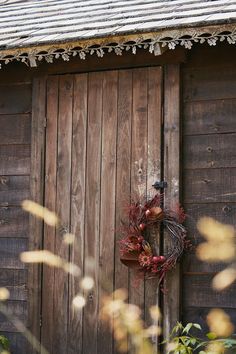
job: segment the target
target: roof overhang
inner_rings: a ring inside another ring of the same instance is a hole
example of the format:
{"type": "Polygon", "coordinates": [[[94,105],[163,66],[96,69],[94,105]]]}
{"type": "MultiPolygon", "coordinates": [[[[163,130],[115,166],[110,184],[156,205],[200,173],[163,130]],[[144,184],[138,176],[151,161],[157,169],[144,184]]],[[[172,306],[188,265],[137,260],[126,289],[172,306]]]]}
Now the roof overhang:
{"type": "Polygon", "coordinates": [[[138,49],[144,49],[155,55],[161,55],[166,48],[174,50],[178,45],[190,50],[195,43],[206,43],[211,46],[215,46],[220,42],[226,42],[230,44],[236,44],[236,24],[218,24],[213,26],[208,26],[162,30],[145,33],[136,33],[119,36],[112,36],[100,38],[92,38],[88,40],[76,39],[69,42],[59,43],[52,43],[29,47],[11,48],[0,50],[0,63],[7,64],[14,61],[22,62],[31,67],[35,67],[43,60],[49,63],[53,63],[55,59],[61,58],[65,61],[69,61],[71,57],[78,56],[81,60],[85,60],[88,55],[97,55],[97,57],[102,57],[107,53],[113,52],[117,55],[121,55],[125,51],[129,51],[135,55],[138,49]]]}

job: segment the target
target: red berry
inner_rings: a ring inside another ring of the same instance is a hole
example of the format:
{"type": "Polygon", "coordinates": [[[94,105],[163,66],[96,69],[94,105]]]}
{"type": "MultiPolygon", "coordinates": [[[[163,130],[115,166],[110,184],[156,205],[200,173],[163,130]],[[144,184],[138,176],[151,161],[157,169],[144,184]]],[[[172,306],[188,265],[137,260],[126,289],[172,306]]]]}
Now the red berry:
{"type": "Polygon", "coordinates": [[[160,263],[161,262],[163,262],[167,259],[163,256],[159,256],[160,263]]]}
{"type": "Polygon", "coordinates": [[[141,236],[139,237],[138,238],[138,242],[141,243],[143,243],[141,242],[145,239],[141,236]]]}
{"type": "Polygon", "coordinates": [[[151,212],[148,208],[145,213],[147,217],[150,216],[151,212]]]}
{"type": "Polygon", "coordinates": [[[145,228],[145,223],[144,225],[143,223],[139,225],[140,230],[144,230],[145,228]]]}
{"type": "Polygon", "coordinates": [[[159,257],[155,256],[153,256],[153,261],[154,263],[158,263],[159,261],[159,257]]]}

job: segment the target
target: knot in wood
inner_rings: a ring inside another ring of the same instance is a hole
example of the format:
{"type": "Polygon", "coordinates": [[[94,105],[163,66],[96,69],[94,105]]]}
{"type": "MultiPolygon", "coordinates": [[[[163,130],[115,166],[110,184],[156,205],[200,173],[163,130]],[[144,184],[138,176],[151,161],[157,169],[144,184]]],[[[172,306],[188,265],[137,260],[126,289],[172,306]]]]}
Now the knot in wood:
{"type": "Polygon", "coordinates": [[[231,210],[231,208],[230,207],[226,205],[226,206],[223,207],[222,210],[225,214],[228,214],[231,210]]]}
{"type": "Polygon", "coordinates": [[[0,178],[0,184],[5,185],[8,183],[9,179],[7,177],[3,176],[1,177],[0,178]]]}

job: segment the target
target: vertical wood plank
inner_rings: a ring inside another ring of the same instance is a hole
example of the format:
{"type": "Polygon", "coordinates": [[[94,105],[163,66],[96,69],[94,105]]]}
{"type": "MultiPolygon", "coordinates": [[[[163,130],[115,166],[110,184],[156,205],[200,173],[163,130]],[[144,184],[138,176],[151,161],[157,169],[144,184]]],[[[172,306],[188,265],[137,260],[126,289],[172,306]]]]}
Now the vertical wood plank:
{"type": "MultiPolygon", "coordinates": [[[[57,174],[57,135],[58,113],[58,77],[56,76],[48,79],[47,84],[47,118],[46,141],[46,147],[47,151],[45,159],[45,206],[52,211],[56,211],[56,196],[57,174]]],[[[43,266],[42,306],[42,342],[49,352],[52,353],[54,345],[53,335],[55,326],[54,319],[54,296],[59,296],[54,293],[54,267],[43,266]]],[[[54,253],[55,251],[55,247],[56,229],[44,224],[44,248],[54,253]]]]}
{"type": "MultiPolygon", "coordinates": [[[[42,205],[44,197],[43,195],[44,179],[44,165],[45,143],[45,130],[44,126],[45,120],[46,98],[46,81],[44,77],[40,78],[35,78],[33,82],[32,109],[32,124],[31,147],[31,172],[30,181],[31,199],[42,205]]],[[[29,328],[39,341],[40,337],[41,293],[41,267],[38,265],[29,266],[28,279],[29,303],[29,328]]],[[[30,215],[29,224],[29,250],[41,249],[42,245],[43,227],[42,221],[31,216],[30,215]]],[[[29,353],[34,353],[33,349],[29,347],[29,353]]]]}
{"type": "MultiPolygon", "coordinates": [[[[148,68],[148,136],[147,181],[147,194],[150,191],[155,193],[153,189],[152,185],[161,178],[161,132],[162,98],[162,67],[148,68]]],[[[159,305],[159,298],[158,279],[154,278],[145,281],[145,321],[148,326],[152,325],[153,323],[149,313],[149,308],[154,305],[159,305]]],[[[160,254],[160,234],[158,234],[159,230],[155,229],[150,232],[150,236],[152,245],[155,249],[156,254],[160,254]]],[[[152,339],[155,344],[157,344],[157,337],[153,337],[152,339]]],[[[155,350],[157,353],[157,345],[155,345],[155,350]]]]}
{"type": "MultiPolygon", "coordinates": [[[[164,88],[164,95],[165,99],[164,106],[164,179],[169,184],[165,192],[165,203],[168,207],[172,207],[179,203],[179,181],[180,169],[179,165],[180,151],[180,70],[178,64],[172,64],[165,67],[164,88]]],[[[163,318],[164,320],[163,325],[164,337],[167,337],[176,322],[179,318],[180,298],[180,274],[179,265],[177,264],[176,268],[170,272],[167,273],[165,280],[165,288],[168,290],[163,299],[163,318]]],[[[167,253],[172,246],[167,234],[166,237],[164,235],[164,252],[167,253]]]]}
{"type": "MultiPolygon", "coordinates": [[[[86,160],[86,148],[87,126],[87,94],[88,74],[81,74],[74,77],[74,94],[73,110],[72,153],[72,174],[71,197],[71,231],[76,237],[71,249],[71,262],[75,263],[81,270],[83,275],[84,241],[84,228],[85,206],[85,182],[86,160]]],[[[78,278],[72,276],[70,277],[69,310],[69,327],[68,350],[68,354],[82,353],[82,329],[83,313],[78,311],[71,306],[73,299],[80,291],[78,278]]]]}
{"type": "MultiPolygon", "coordinates": [[[[133,70],[133,106],[132,129],[132,141],[131,174],[131,193],[132,197],[142,194],[146,192],[147,166],[147,158],[148,154],[147,143],[147,95],[147,69],[139,69],[133,70]]],[[[142,280],[139,285],[135,287],[135,281],[137,280],[137,276],[131,270],[130,275],[130,282],[129,301],[134,304],[140,306],[141,310],[144,311],[144,283],[142,280]]]]}
{"type": "MultiPolygon", "coordinates": [[[[55,253],[61,257],[67,260],[69,259],[69,252],[68,247],[63,241],[63,233],[69,231],[70,225],[70,202],[71,180],[71,151],[72,129],[72,114],[73,92],[73,76],[67,75],[59,77],[59,101],[58,124],[57,175],[57,207],[56,212],[60,219],[63,231],[57,230],[56,234],[55,253]]],[[[67,353],[67,347],[68,305],[68,275],[60,269],[55,269],[55,280],[54,293],[56,294],[54,297],[54,344],[53,353],[67,353]]]]}
{"type": "MultiPolygon", "coordinates": [[[[101,206],[100,227],[99,274],[99,280],[100,284],[99,289],[99,308],[101,308],[104,295],[108,292],[109,293],[113,292],[114,260],[114,249],[115,217],[115,201],[116,179],[116,147],[117,125],[117,83],[118,75],[117,71],[112,71],[104,73],[103,90],[103,106],[102,129],[102,150],[101,173],[101,206]]],[[[98,321],[98,353],[112,353],[113,347],[113,343],[112,334],[108,325],[101,321],[98,321]]]]}
{"type": "Polygon", "coordinates": [[[89,293],[88,302],[84,310],[83,325],[83,353],[97,353],[97,329],[98,313],[99,261],[99,252],[100,212],[100,200],[101,148],[101,131],[102,109],[102,99],[103,73],[89,73],[88,92],[88,120],[87,143],[86,182],[85,229],[85,249],[84,253],[85,261],[85,274],[90,274],[94,277],[95,283],[94,289],[89,293]],[[88,261],[92,257],[96,264],[92,275],[88,261]]]}
{"type": "MultiPolygon", "coordinates": [[[[129,204],[130,200],[130,180],[131,174],[130,170],[131,162],[131,132],[132,110],[132,70],[123,70],[118,72],[118,106],[117,115],[118,113],[117,121],[117,165],[116,188],[116,231],[114,248],[115,246],[115,259],[114,282],[114,289],[118,289],[123,288],[128,290],[129,286],[129,275],[128,268],[120,262],[119,241],[122,237],[120,233],[122,226],[122,221],[128,220],[126,215],[124,206],[129,204]]],[[[117,351],[114,342],[114,353],[119,353],[117,351]]],[[[127,343],[128,345],[128,338],[127,343]]]]}

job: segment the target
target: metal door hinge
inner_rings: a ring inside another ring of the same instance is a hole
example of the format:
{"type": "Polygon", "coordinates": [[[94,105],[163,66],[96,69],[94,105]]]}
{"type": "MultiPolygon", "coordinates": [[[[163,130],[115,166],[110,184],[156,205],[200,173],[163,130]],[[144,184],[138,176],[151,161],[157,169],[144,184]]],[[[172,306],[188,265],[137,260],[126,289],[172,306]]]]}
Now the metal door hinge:
{"type": "Polygon", "coordinates": [[[158,190],[162,189],[167,188],[167,182],[165,181],[159,181],[155,182],[152,186],[157,190],[158,190]]]}

